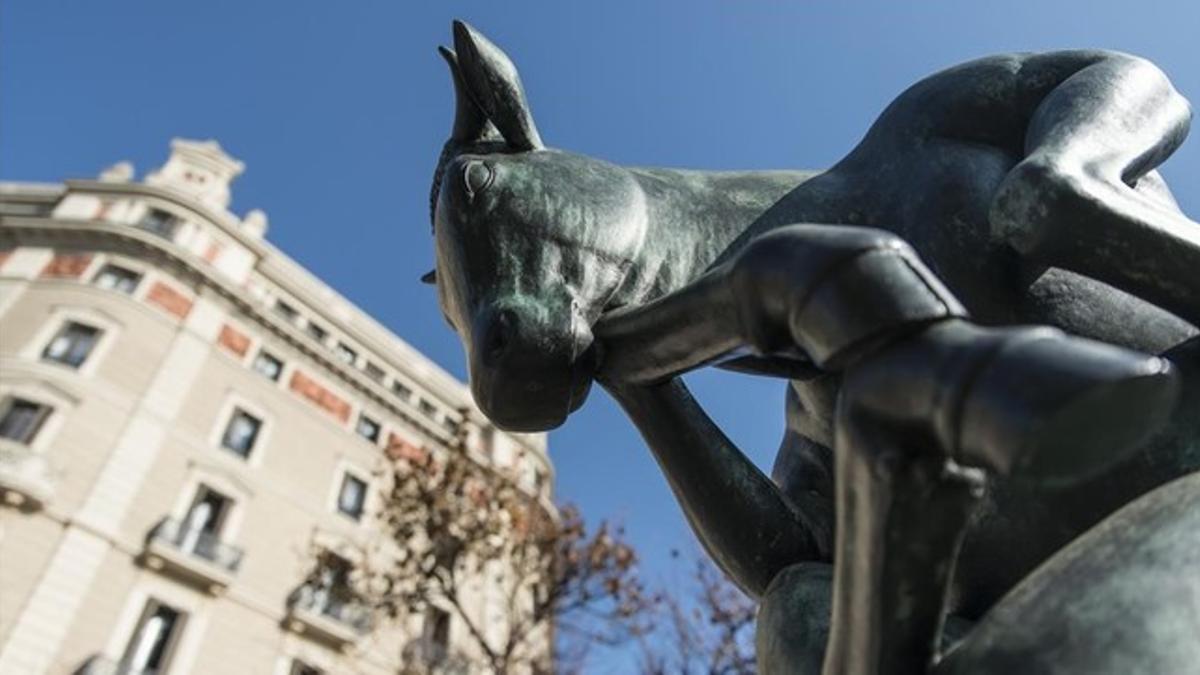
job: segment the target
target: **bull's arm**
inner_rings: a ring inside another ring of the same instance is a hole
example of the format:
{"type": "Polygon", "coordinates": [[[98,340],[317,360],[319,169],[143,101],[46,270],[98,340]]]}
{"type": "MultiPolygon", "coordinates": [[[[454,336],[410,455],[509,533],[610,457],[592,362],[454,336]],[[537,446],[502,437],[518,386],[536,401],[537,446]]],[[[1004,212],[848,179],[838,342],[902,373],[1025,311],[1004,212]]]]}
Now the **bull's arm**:
{"type": "Polygon", "coordinates": [[[913,139],[939,138],[1001,148],[1021,160],[997,189],[989,216],[994,239],[1015,249],[1033,268],[1058,267],[1095,278],[1155,304],[1198,326],[1200,319],[1200,225],[1181,212],[1155,169],[1183,143],[1191,123],[1190,105],[1158,68],[1142,58],[1110,51],[1076,50],[994,56],[969,62],[925,78],[901,95],[876,122],[868,136],[892,138],[902,129],[913,139]]]}
{"type": "Polygon", "coordinates": [[[810,513],[798,509],[784,497],[778,487],[733,444],[698,405],[681,381],[676,379],[648,386],[610,384],[606,385],[640,431],[654,455],[689,522],[707,552],[736,584],[754,598],[759,598],[779,571],[795,562],[830,558],[830,514],[826,508],[810,513]]]}
{"type": "Polygon", "coordinates": [[[909,246],[894,235],[878,230],[840,226],[792,225],[764,234],[736,256],[682,289],[644,305],[610,313],[596,325],[595,332],[603,353],[598,376],[602,381],[639,384],[657,383],[749,348],[761,364],[788,363],[791,370],[805,370],[794,364],[809,363],[809,376],[820,370],[836,371],[873,348],[927,323],[966,314],[956,299],[921,262],[909,246]]]}
{"type": "Polygon", "coordinates": [[[746,591],[757,598],[783,567],[804,560],[829,560],[831,551],[830,494],[817,503],[789,501],[726,437],[674,377],[747,345],[760,355],[785,354],[794,364],[810,357],[818,365],[832,368],[879,340],[961,311],[948,293],[921,266],[909,248],[893,236],[873,230],[818,226],[793,226],[759,239],[737,258],[682,289],[650,304],[608,316],[595,327],[604,354],[599,376],[642,432],[699,539],[719,565],[746,591]],[[888,303],[869,304],[880,285],[912,289],[906,293],[893,293],[888,303]]]}

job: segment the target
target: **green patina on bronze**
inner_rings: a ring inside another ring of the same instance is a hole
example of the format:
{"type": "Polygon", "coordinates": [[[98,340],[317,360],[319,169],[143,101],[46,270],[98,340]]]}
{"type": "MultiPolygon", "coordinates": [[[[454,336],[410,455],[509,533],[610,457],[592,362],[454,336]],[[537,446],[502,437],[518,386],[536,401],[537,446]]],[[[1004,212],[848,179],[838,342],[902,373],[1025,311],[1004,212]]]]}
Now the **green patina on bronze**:
{"type": "Polygon", "coordinates": [[[514,430],[552,429],[583,403],[594,379],[615,396],[642,433],[701,542],[731,578],[760,602],[759,661],[764,672],[885,673],[1186,672],[1200,662],[1200,243],[1200,226],[1181,213],[1155,169],[1182,142],[1191,119],[1187,104],[1152,63],[1106,50],[990,56],[939,72],[902,92],[844,159],[824,171],[715,173],[626,167],[543,146],[512,61],[476,30],[456,22],[454,51],[444,49],[457,88],[457,120],[437,166],[432,197],[439,302],[465,347],[475,399],[496,424],[514,430]],[[677,376],[706,364],[788,378],[788,426],[771,478],[758,471],[693,401],[677,376]]]}

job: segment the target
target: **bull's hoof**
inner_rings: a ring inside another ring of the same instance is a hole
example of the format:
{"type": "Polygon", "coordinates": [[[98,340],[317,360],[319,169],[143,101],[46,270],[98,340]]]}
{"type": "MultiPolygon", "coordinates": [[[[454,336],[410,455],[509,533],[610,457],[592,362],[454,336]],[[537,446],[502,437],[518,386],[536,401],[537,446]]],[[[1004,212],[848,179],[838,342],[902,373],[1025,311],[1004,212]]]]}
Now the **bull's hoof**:
{"type": "Polygon", "coordinates": [[[1052,328],[985,328],[960,320],[941,321],[870,356],[848,371],[843,381],[842,407],[888,426],[895,432],[911,439],[903,447],[937,446],[930,449],[963,466],[984,468],[992,474],[1061,485],[1087,479],[1127,456],[1167,421],[1179,392],[1178,378],[1167,360],[1064,334],[1052,328]]]}
{"type": "Polygon", "coordinates": [[[1166,360],[1089,340],[1071,337],[1050,329],[1021,329],[994,332],[995,346],[969,367],[959,403],[940,410],[942,438],[953,443],[955,457],[962,464],[982,465],[998,473],[1053,484],[1063,484],[1087,479],[1129,455],[1168,420],[1178,394],[1178,379],[1166,360]]]}

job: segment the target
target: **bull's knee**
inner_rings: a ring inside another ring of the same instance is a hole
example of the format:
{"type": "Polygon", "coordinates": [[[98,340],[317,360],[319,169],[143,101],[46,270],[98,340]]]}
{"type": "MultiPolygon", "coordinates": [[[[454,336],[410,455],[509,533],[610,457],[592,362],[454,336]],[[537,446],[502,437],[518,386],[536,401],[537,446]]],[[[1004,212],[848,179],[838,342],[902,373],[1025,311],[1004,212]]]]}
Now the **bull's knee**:
{"type": "Polygon", "coordinates": [[[1073,165],[1067,158],[1037,155],[1024,160],[1011,169],[998,187],[989,210],[989,224],[993,241],[1006,245],[1025,257],[1036,260],[1043,260],[1053,255],[1058,233],[1089,225],[1071,222],[1087,212],[1077,203],[1087,193],[1086,186],[1088,179],[1082,166],[1073,165]]]}
{"type": "Polygon", "coordinates": [[[868,345],[909,329],[912,325],[965,314],[965,310],[900,237],[882,230],[846,226],[796,225],[775,230],[751,243],[732,264],[731,285],[745,341],[764,354],[799,346],[820,367],[838,369],[868,345]]]}
{"type": "Polygon", "coordinates": [[[757,616],[756,653],[759,672],[766,674],[778,673],[819,675],[821,669],[830,628],[833,571],[831,565],[820,563],[800,563],[786,568],[777,575],[763,595],[757,616]]]}

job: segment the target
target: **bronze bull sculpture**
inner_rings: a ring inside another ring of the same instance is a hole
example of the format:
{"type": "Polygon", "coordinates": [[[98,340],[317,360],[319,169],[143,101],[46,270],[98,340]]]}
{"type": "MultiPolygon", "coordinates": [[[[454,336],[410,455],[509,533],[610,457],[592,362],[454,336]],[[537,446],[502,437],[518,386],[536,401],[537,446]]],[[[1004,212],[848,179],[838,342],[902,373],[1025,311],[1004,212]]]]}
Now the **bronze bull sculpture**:
{"type": "Polygon", "coordinates": [[[1157,67],[1137,57],[1101,50],[991,56],[938,72],[901,93],[845,158],[826,171],[706,172],[624,167],[543,145],[513,63],[472,27],[454,23],[455,51],[443,48],[457,91],[456,121],[438,164],[431,198],[439,303],[465,348],[474,398],[497,425],[514,430],[549,430],[583,404],[593,379],[602,382],[641,431],[702,544],[730,578],[761,603],[756,649],[763,672],[886,673],[1171,673],[1200,667],[1200,226],[1181,213],[1155,168],[1185,139],[1191,110],[1157,67]],[[677,376],[705,364],[789,378],[787,428],[771,478],[758,471],[697,406],[677,376]]]}

